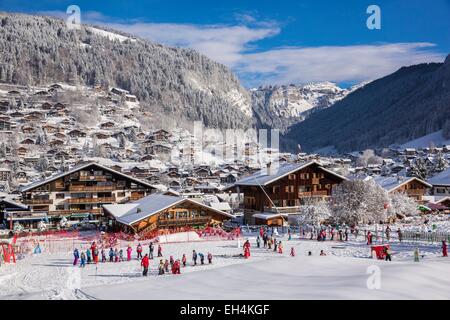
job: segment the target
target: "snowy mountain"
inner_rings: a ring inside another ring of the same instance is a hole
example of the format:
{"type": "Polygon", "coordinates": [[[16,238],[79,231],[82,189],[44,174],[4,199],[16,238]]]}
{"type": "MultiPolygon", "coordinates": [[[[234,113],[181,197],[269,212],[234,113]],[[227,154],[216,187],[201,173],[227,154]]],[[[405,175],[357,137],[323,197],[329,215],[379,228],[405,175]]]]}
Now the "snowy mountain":
{"type": "Polygon", "coordinates": [[[283,131],[293,124],[304,120],[313,112],[329,107],[363,85],[359,85],[346,89],[341,88],[334,83],[328,82],[321,82],[302,85],[267,86],[250,90],[252,98],[252,103],[255,115],[260,125],[274,128],[278,128],[283,131]]]}
{"type": "Polygon", "coordinates": [[[247,127],[252,123],[251,101],[248,91],[242,87],[234,74],[224,65],[214,62],[193,50],[168,47],[105,28],[83,25],[80,30],[69,30],[64,21],[56,18],[18,14],[0,13],[0,82],[19,85],[48,85],[56,82],[97,87],[116,87],[124,89],[137,96],[143,108],[150,112],[157,114],[165,113],[178,122],[186,120],[201,120],[208,127],[228,128],[247,127]]]}
{"type": "Polygon", "coordinates": [[[387,147],[393,144],[402,144],[437,131],[442,130],[443,139],[450,138],[450,72],[450,54],[444,63],[429,63],[403,67],[394,73],[365,85],[323,111],[315,113],[306,120],[291,127],[288,133],[284,138],[285,145],[295,145],[299,143],[305,151],[315,150],[326,147],[334,147],[339,152],[343,152],[381,147],[387,147]]]}

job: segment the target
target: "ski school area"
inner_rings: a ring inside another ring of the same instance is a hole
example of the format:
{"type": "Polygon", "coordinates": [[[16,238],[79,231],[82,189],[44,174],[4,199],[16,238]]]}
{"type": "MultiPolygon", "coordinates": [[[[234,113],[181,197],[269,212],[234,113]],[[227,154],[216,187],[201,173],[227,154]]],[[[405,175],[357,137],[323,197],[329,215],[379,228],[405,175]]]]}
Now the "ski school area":
{"type": "Polygon", "coordinates": [[[160,235],[151,239],[135,239],[122,233],[108,234],[96,231],[36,234],[1,240],[0,299],[196,299],[200,300],[223,299],[450,299],[450,260],[447,256],[448,234],[424,232],[393,224],[388,227],[370,226],[356,228],[308,227],[286,228],[277,227],[243,226],[230,232],[212,228],[201,231],[191,231],[160,235]]]}

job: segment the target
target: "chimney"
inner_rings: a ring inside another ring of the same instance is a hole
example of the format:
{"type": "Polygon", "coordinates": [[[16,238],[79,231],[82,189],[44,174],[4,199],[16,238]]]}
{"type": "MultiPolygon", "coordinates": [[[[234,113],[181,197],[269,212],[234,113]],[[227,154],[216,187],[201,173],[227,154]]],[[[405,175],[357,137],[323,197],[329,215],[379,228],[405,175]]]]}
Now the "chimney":
{"type": "Polygon", "coordinates": [[[269,162],[266,164],[267,174],[267,175],[271,175],[272,174],[272,170],[271,169],[272,165],[271,162],[269,162]]]}

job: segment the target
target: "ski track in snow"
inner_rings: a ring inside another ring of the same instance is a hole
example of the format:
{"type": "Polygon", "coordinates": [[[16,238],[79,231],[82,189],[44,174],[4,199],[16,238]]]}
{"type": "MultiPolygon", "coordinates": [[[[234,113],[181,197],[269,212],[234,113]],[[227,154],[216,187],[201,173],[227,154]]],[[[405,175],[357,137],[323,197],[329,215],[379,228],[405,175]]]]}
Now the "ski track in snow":
{"type": "MultiPolygon", "coordinates": [[[[182,269],[182,276],[171,275],[157,276],[158,257],[151,261],[148,279],[142,277],[140,264],[138,260],[116,263],[100,263],[96,266],[92,264],[82,268],[72,266],[72,253],[44,254],[30,256],[18,261],[16,265],[1,265],[0,270],[0,299],[97,299],[99,294],[102,298],[120,298],[125,294],[125,299],[133,297],[120,287],[147,288],[149,281],[155,281],[156,285],[169,286],[180,281],[178,278],[194,279],[212,288],[227,287],[233,284],[239,287],[255,286],[253,272],[260,271],[262,279],[283,279],[283,286],[290,286],[290,278],[296,279],[289,271],[280,273],[284,266],[292,265],[296,268],[297,261],[311,261],[313,266],[300,262],[305,273],[302,277],[309,275],[308,281],[317,277],[316,259],[321,249],[327,253],[328,257],[320,257],[322,275],[333,276],[333,268],[342,265],[348,265],[352,268],[360,264],[369,265],[374,263],[379,264],[384,262],[370,259],[370,248],[363,242],[362,235],[357,242],[351,235],[348,242],[331,241],[319,242],[312,240],[294,238],[288,242],[286,235],[282,240],[284,251],[282,255],[262,248],[256,248],[255,237],[249,237],[252,244],[252,256],[249,260],[238,257],[243,249],[237,247],[237,241],[217,241],[162,244],[164,259],[169,259],[170,255],[179,260],[184,252],[187,257],[188,267],[182,269]],[[209,250],[214,256],[213,265],[191,266],[191,255],[193,249],[206,255],[209,250]],[[217,274],[220,278],[207,283],[201,275],[217,274]],[[289,256],[291,247],[295,247],[296,255],[295,259],[289,256]],[[312,251],[313,257],[307,257],[307,251],[312,251]],[[102,293],[111,289],[110,295],[102,293]],[[248,280],[246,272],[250,272],[248,280]]],[[[437,258],[441,253],[440,245],[433,244],[405,242],[401,244],[394,242],[392,248],[394,261],[388,265],[392,270],[399,264],[413,265],[413,249],[418,246],[424,258],[421,264],[427,264],[427,268],[435,268],[435,263],[443,263],[437,258]]],[[[350,274],[339,278],[330,277],[328,284],[345,287],[355,279],[350,274]]],[[[177,292],[176,297],[181,299],[191,298],[189,287],[176,288],[177,292]]],[[[268,294],[266,298],[270,299],[279,297],[268,294]]],[[[293,298],[296,292],[296,288],[289,288],[293,293],[293,298]]],[[[221,296],[208,297],[204,299],[220,298],[221,296]]],[[[145,299],[151,296],[136,296],[145,299]]],[[[135,245],[132,252],[135,258],[135,245]]],[[[450,259],[446,266],[450,266],[450,259]]],[[[441,280],[436,279],[436,284],[441,280]]],[[[279,287],[272,290],[278,291],[279,287]]]]}

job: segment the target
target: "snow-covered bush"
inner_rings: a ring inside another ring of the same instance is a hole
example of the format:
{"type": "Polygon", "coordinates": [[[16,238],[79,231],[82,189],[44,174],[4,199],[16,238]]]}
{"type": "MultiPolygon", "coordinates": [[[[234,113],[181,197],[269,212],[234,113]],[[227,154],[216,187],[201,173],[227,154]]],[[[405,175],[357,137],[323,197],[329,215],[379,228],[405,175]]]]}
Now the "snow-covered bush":
{"type": "Polygon", "coordinates": [[[304,200],[304,205],[301,206],[300,210],[300,214],[293,217],[294,224],[301,225],[318,225],[329,218],[330,218],[331,214],[329,203],[325,201],[318,201],[314,199],[308,198],[304,200]]]}
{"type": "Polygon", "coordinates": [[[332,218],[335,222],[340,224],[344,223],[350,225],[356,225],[360,223],[371,223],[385,221],[388,217],[388,213],[385,207],[389,202],[389,198],[387,192],[372,180],[368,181],[357,180],[353,181],[345,181],[333,189],[331,200],[332,200],[332,218]]]}
{"type": "Polygon", "coordinates": [[[388,209],[389,213],[393,215],[397,215],[401,217],[413,216],[418,214],[418,206],[417,202],[406,194],[402,192],[393,192],[390,196],[390,201],[388,209]]]}

